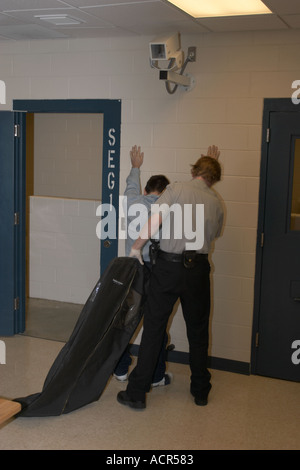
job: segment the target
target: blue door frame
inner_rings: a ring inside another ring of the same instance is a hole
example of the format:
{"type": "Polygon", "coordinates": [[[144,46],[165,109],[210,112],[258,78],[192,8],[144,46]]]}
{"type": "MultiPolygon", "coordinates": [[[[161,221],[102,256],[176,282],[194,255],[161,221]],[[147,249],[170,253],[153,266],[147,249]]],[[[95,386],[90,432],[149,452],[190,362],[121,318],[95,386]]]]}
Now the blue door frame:
{"type": "MultiPolygon", "coordinates": [[[[0,316],[0,335],[4,336],[22,332],[25,328],[25,215],[25,185],[26,177],[25,170],[26,166],[25,147],[26,112],[31,113],[96,113],[103,114],[103,152],[102,175],[102,203],[114,208],[116,219],[116,227],[118,227],[119,201],[119,175],[121,112],[121,100],[93,99],[89,100],[53,100],[13,100],[13,113],[7,111],[7,117],[10,125],[19,124],[20,139],[8,138],[3,134],[3,141],[10,149],[6,149],[10,156],[8,167],[10,172],[10,178],[14,177],[14,184],[9,195],[9,203],[7,207],[11,214],[6,216],[10,219],[14,217],[14,213],[19,212],[18,230],[14,235],[14,249],[12,254],[11,242],[7,240],[10,250],[7,254],[9,268],[9,281],[10,295],[13,290],[13,298],[18,298],[17,310],[11,305],[12,301],[5,293],[5,286],[1,288],[1,301],[8,302],[12,310],[8,326],[1,307],[0,316]],[[14,168],[12,168],[12,158],[18,159],[14,163],[14,168]],[[22,156],[21,160],[18,154],[22,156]]],[[[110,261],[118,255],[118,233],[112,234],[108,231],[99,241],[100,245],[100,272],[104,271],[110,261]]],[[[2,125],[3,133],[7,128],[2,125]]]]}

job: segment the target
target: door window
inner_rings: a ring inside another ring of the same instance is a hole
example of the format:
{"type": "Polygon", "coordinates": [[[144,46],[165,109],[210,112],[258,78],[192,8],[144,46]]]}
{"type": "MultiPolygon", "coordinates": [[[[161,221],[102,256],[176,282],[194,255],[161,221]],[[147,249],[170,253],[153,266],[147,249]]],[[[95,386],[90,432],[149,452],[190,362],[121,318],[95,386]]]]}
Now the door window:
{"type": "Polygon", "coordinates": [[[295,139],[294,154],[294,159],[292,181],[292,194],[291,209],[290,230],[300,230],[300,138],[295,139]]]}

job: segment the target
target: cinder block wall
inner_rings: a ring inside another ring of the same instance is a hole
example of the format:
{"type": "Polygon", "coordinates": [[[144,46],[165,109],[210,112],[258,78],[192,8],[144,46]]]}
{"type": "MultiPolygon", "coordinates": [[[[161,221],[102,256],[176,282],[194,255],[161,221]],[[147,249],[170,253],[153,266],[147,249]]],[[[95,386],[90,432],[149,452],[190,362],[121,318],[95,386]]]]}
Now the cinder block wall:
{"type": "MultiPolygon", "coordinates": [[[[121,194],[124,190],[126,177],[130,168],[129,151],[134,143],[141,145],[145,153],[145,162],[142,169],[142,186],[153,173],[166,173],[171,181],[189,178],[190,166],[213,142],[220,147],[224,178],[216,187],[226,206],[226,223],[223,237],[216,242],[212,257],[213,304],[211,322],[211,356],[249,362],[253,311],[253,295],[258,197],[263,98],[290,97],[292,93],[291,83],[300,77],[300,64],[297,59],[300,41],[300,31],[270,31],[208,34],[181,36],[184,51],[189,46],[197,46],[197,61],[186,68],[195,79],[195,87],[189,92],[179,90],[173,95],[168,95],[155,70],[149,67],[148,46],[153,37],[92,39],[15,42],[2,42],[0,54],[0,79],[5,81],[7,90],[7,105],[1,109],[10,109],[12,99],[109,98],[122,99],[121,170],[121,194]]],[[[174,317],[170,332],[177,350],[187,351],[185,327],[179,307],[174,317]]],[[[124,247],[120,242],[120,255],[124,247]]]]}
{"type": "Polygon", "coordinates": [[[99,220],[96,216],[96,209],[101,201],[82,200],[50,197],[30,196],[30,274],[29,297],[55,300],[80,304],[84,304],[99,277],[100,269],[100,241],[95,235],[95,227],[99,220]]]}

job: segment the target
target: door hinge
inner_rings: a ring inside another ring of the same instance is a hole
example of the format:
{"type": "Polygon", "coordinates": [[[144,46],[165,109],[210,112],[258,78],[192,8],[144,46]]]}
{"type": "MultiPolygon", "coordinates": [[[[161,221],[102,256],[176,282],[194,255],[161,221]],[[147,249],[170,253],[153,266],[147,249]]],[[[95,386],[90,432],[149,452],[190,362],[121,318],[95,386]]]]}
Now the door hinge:
{"type": "Polygon", "coordinates": [[[269,143],[270,141],[270,128],[267,129],[266,138],[266,142],[269,143]]]}
{"type": "Polygon", "coordinates": [[[256,332],[255,341],[255,347],[258,347],[259,343],[259,332],[256,332]]]}
{"type": "Polygon", "coordinates": [[[18,124],[14,125],[14,137],[20,137],[20,126],[21,125],[18,124]]]}
{"type": "Polygon", "coordinates": [[[15,214],[14,212],[14,225],[19,225],[20,218],[19,213],[20,212],[16,212],[15,214]]]}
{"type": "Polygon", "coordinates": [[[14,300],[14,310],[18,310],[19,308],[20,302],[19,297],[16,297],[14,300]]]}
{"type": "Polygon", "coordinates": [[[264,234],[262,231],[261,236],[260,244],[261,248],[264,246],[264,234]]]}

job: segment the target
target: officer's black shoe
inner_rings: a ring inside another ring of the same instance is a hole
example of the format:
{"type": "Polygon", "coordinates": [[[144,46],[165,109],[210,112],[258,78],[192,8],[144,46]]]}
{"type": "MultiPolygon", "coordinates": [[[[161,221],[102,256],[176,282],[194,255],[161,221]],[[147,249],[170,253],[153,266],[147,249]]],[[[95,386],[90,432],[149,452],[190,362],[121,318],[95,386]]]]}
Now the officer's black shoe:
{"type": "Polygon", "coordinates": [[[130,407],[136,409],[144,409],[146,408],[146,404],[145,400],[135,400],[133,399],[128,395],[126,391],[122,391],[118,393],[117,397],[117,401],[122,404],[130,407]]]}
{"type": "Polygon", "coordinates": [[[195,396],[194,399],[195,404],[199,406],[206,406],[208,402],[208,398],[206,397],[207,398],[203,398],[200,396],[195,396]]]}
{"type": "Polygon", "coordinates": [[[208,395],[211,388],[211,384],[208,384],[207,390],[204,392],[200,393],[191,391],[191,393],[194,397],[194,401],[196,405],[201,406],[206,406],[208,402],[208,395]]]}

